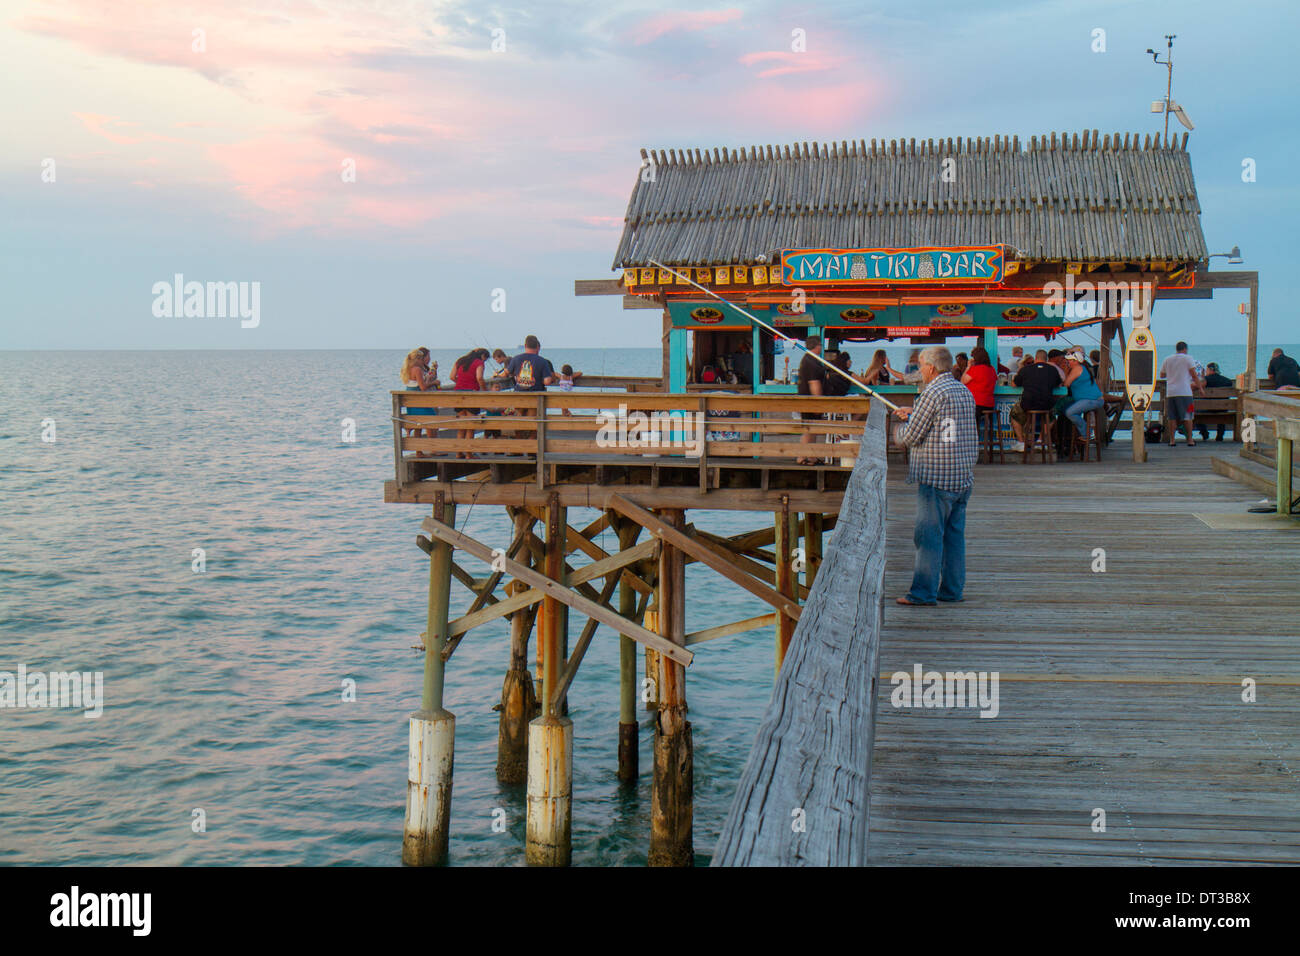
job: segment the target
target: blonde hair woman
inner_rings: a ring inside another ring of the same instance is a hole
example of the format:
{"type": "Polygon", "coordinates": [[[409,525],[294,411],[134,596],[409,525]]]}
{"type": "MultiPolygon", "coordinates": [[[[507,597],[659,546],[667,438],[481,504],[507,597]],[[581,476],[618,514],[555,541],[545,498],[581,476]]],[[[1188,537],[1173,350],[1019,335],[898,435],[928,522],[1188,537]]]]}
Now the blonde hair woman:
{"type": "MultiPolygon", "coordinates": [[[[436,362],[430,370],[428,363],[430,354],[428,349],[422,347],[413,350],[404,358],[400,373],[400,378],[407,391],[424,391],[437,390],[439,386],[436,362]]],[[[409,408],[404,410],[404,417],[428,416],[437,414],[437,408],[409,408]]],[[[407,428],[407,435],[411,437],[434,437],[431,429],[407,428]]],[[[417,457],[425,457],[424,453],[417,452],[417,457]]]]}

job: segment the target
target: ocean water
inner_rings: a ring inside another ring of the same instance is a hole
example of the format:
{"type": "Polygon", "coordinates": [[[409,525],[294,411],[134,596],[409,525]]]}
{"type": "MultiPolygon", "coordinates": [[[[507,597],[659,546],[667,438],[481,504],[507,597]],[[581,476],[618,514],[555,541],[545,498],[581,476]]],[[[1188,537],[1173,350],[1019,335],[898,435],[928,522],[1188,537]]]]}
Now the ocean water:
{"type": "MultiPolygon", "coordinates": [[[[0,863],[101,864],[399,864],[405,795],[407,717],[419,704],[423,658],[412,648],[424,626],[428,561],[414,543],[424,508],[382,502],[382,483],[392,475],[389,389],[398,384],[400,352],[0,352],[0,671],[100,671],[104,679],[104,714],[94,720],[73,709],[0,709],[0,863]],[[344,418],[355,420],[356,442],[341,441],[344,418]],[[346,680],[356,681],[356,701],[342,700],[346,680]],[[204,551],[204,571],[194,571],[194,549],[204,551]],[[199,810],[207,831],[194,832],[199,810]]],[[[508,625],[500,621],[470,633],[448,665],[446,700],[457,721],[450,857],[452,865],[522,865],[524,792],[495,781],[497,701],[508,658],[508,625]],[[492,832],[497,809],[506,811],[507,832],[492,832]]],[[[575,729],[573,842],[575,864],[643,864],[649,832],[650,732],[641,733],[641,780],[632,788],[616,782],[618,641],[602,627],[568,696],[575,729]]],[[[696,750],[695,844],[699,863],[707,862],[771,689],[774,637],[768,628],[703,645],[686,683],[696,750]]],[[[766,612],[766,606],[698,565],[688,568],[688,630],[766,612]]],[[[550,359],[592,373],[656,375],[658,350],[547,349],[550,359]]],[[[507,545],[510,529],[500,509],[464,507],[457,526],[492,545],[507,545]]],[[[764,525],[763,514],[691,513],[699,527],[729,535],[764,525]]],[[[1240,346],[1193,346],[1193,354],[1235,375],[1245,360],[1240,346]]],[[[454,585],[453,612],[468,605],[470,593],[454,585]]],[[[569,520],[579,527],[596,514],[578,510],[569,520]]],[[[855,366],[871,351],[854,345],[855,366]]],[[[449,370],[454,350],[435,356],[449,370]]]]}
{"type": "MultiPolygon", "coordinates": [[[[105,704],[98,720],[71,709],[0,709],[0,863],[101,864],[399,864],[405,795],[407,716],[419,706],[423,658],[411,648],[424,628],[428,560],[414,543],[425,508],[382,503],[382,482],[392,476],[389,389],[397,384],[401,354],[384,352],[0,352],[0,669],[103,671],[105,704]],[[341,442],[343,418],[356,420],[356,443],[341,442]],[[342,701],[343,680],[356,681],[356,702],[342,701]],[[195,548],[205,551],[205,571],[191,569],[195,548]],[[54,421],[54,443],[41,441],[45,421],[54,421]],[[206,832],[193,832],[196,809],[206,818],[206,832]]],[[[506,623],[472,631],[448,665],[446,699],[457,723],[450,857],[453,864],[523,865],[524,792],[495,781],[497,703],[509,653],[506,623]],[[507,832],[491,830],[496,808],[506,810],[507,832]]],[[[642,732],[641,781],[631,789],[616,782],[618,641],[602,627],[568,696],[575,725],[574,863],[644,864],[649,828],[650,732],[642,732]]],[[[687,679],[696,751],[696,847],[706,863],[771,688],[774,636],[767,629],[705,645],[687,679]]],[[[700,566],[688,572],[691,630],[765,612],[766,606],[700,566]]],[[[554,350],[551,358],[591,372],[654,374],[657,351],[554,350]]],[[[499,508],[460,508],[457,526],[492,544],[508,544],[509,526],[499,508]]],[[[727,535],[763,525],[763,517],[693,512],[696,524],[727,535]]],[[[455,587],[453,610],[467,606],[470,593],[455,587]]],[[[596,515],[582,510],[569,519],[579,526],[596,515]]]]}

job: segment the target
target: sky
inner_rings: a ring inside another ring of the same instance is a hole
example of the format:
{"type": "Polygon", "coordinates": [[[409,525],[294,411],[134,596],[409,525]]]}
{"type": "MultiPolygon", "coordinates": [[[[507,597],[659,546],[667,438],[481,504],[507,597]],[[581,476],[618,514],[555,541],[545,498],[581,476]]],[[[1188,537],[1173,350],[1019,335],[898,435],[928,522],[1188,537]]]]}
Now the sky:
{"type": "MultiPolygon", "coordinates": [[[[901,137],[921,139],[1083,130],[1154,132],[1164,123],[1149,105],[1164,96],[1166,71],[1143,52],[1174,33],[1174,94],[1197,126],[1188,141],[1211,252],[1242,247],[1245,269],[1260,270],[1260,343],[1300,341],[1283,289],[1296,253],[1300,205],[1294,40],[1300,7],[1291,3],[1108,2],[688,2],[675,6],[623,2],[460,3],[407,0],[0,0],[0,95],[6,108],[0,153],[0,349],[513,347],[531,332],[552,346],[658,347],[660,314],[622,310],[618,297],[573,297],[574,279],[608,278],[643,147],[703,147],[901,137]],[[165,301],[177,275],[187,281],[244,283],[248,316],[188,316],[165,301]],[[1254,160],[1255,182],[1242,181],[1246,159],[1254,160]]],[[[1213,300],[1159,304],[1152,319],[1158,338],[1210,343],[1246,341],[1237,292],[1213,300]]]]}

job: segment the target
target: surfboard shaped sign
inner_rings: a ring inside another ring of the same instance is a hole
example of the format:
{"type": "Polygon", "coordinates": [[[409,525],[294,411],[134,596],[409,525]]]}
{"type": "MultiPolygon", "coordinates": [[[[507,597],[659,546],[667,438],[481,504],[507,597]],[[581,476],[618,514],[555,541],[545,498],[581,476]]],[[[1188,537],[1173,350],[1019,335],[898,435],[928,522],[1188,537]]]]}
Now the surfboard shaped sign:
{"type": "Polygon", "coordinates": [[[1145,411],[1150,405],[1155,391],[1157,367],[1156,362],[1156,349],[1152,332],[1149,328],[1133,328],[1129,334],[1125,359],[1125,375],[1127,396],[1134,411],[1145,411]]]}

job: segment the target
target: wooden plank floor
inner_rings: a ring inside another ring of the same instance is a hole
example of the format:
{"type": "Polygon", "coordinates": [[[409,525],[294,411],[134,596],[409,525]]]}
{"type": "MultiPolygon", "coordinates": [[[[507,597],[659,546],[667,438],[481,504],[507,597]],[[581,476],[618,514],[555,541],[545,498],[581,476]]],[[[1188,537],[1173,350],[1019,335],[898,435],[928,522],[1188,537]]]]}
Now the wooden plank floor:
{"type": "Polygon", "coordinates": [[[967,516],[968,576],[965,604],[903,609],[892,602],[910,584],[915,491],[903,483],[905,467],[891,462],[886,583],[881,672],[923,670],[999,672],[999,715],[988,720],[972,709],[894,708],[889,680],[881,680],[873,773],[869,861],[876,864],[1036,865],[1300,863],[1300,534],[1293,530],[1211,531],[1195,514],[1239,514],[1261,495],[1212,472],[1209,458],[1240,446],[1210,442],[1193,448],[1153,446],[1145,466],[1127,461],[1128,445],[1113,446],[1106,463],[979,466],[967,516]],[[1241,680],[1256,679],[1258,701],[1243,703],[1241,680]],[[1105,548],[1106,572],[1093,572],[1094,548],[1105,548]],[[1096,807],[1106,812],[1106,832],[1091,829],[1096,807]]]}

